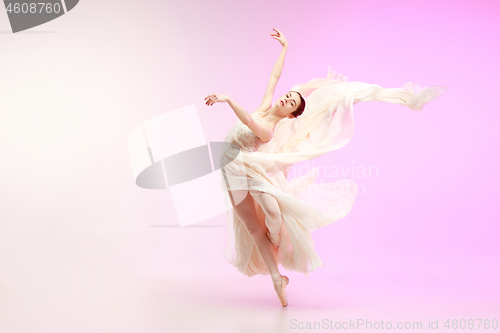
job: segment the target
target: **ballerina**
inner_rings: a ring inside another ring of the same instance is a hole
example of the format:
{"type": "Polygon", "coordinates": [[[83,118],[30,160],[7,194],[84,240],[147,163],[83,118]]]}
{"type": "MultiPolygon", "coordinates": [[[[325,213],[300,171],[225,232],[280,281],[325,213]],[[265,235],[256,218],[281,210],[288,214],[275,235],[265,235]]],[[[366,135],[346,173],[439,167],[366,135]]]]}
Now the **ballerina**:
{"type": "Polygon", "coordinates": [[[286,293],[289,278],[279,272],[278,263],[288,270],[294,270],[306,274],[322,266],[322,261],[314,249],[314,243],[311,232],[346,216],[352,208],[357,192],[355,181],[345,179],[332,183],[316,183],[318,168],[311,169],[306,175],[289,180],[287,178],[290,167],[297,162],[311,159],[344,146],[354,134],[353,105],[362,101],[377,101],[402,104],[417,112],[447,89],[443,86],[435,86],[423,89],[409,82],[401,88],[383,88],[378,85],[359,82],[348,82],[345,76],[329,71],[326,79],[316,79],[293,88],[278,99],[273,106],[272,99],[283,68],[288,45],[286,38],[279,30],[273,29],[272,37],[281,43],[282,49],[279,57],[274,66],[261,105],[251,115],[228,96],[221,94],[212,94],[205,97],[205,104],[210,107],[216,103],[228,103],[238,119],[224,141],[230,144],[224,148],[219,162],[221,173],[221,185],[225,192],[228,211],[232,210],[232,214],[227,214],[228,240],[226,251],[226,259],[247,277],[259,274],[271,276],[274,288],[283,307],[288,305],[286,293]]]}

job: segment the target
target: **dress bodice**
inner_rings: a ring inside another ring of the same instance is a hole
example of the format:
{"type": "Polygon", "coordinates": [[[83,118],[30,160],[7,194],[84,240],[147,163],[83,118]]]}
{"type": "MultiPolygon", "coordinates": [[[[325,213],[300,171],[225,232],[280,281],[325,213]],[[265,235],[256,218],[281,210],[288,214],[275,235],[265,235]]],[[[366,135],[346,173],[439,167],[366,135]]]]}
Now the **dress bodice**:
{"type": "Polygon", "coordinates": [[[224,141],[227,142],[232,142],[238,144],[242,150],[253,152],[257,151],[263,142],[245,125],[238,119],[236,123],[230,131],[224,141]]]}

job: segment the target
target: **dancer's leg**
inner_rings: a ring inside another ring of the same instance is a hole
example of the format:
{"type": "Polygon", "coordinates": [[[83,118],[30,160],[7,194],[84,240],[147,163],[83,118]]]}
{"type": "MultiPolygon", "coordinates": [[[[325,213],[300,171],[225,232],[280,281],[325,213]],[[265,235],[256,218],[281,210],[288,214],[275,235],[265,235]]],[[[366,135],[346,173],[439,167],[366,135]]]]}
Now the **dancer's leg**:
{"type": "Polygon", "coordinates": [[[252,195],[246,190],[235,190],[229,192],[235,211],[238,216],[247,229],[264,261],[267,267],[273,282],[274,288],[283,306],[287,305],[285,289],[289,281],[288,277],[281,275],[278,269],[273,250],[273,246],[269,239],[266,236],[262,227],[259,222],[252,195]],[[234,207],[234,202],[238,203],[234,207]]]}
{"type": "Polygon", "coordinates": [[[266,216],[265,223],[271,235],[278,235],[281,227],[282,217],[278,202],[275,197],[267,193],[258,191],[249,191],[252,196],[259,204],[262,208],[266,216]]]}
{"type": "Polygon", "coordinates": [[[255,208],[252,196],[250,194],[247,190],[234,190],[229,192],[232,199],[233,207],[236,213],[246,228],[256,245],[258,250],[262,257],[271,275],[277,276],[279,273],[276,260],[273,252],[273,248],[272,244],[265,234],[264,230],[258,222],[258,217],[255,208]],[[234,202],[238,203],[234,207],[234,202]]]}

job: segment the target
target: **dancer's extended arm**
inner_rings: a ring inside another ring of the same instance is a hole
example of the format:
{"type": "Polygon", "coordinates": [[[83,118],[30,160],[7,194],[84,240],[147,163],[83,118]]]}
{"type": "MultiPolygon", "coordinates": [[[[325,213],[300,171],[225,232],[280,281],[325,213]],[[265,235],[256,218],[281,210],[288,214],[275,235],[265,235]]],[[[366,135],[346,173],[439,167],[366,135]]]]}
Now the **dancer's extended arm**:
{"type": "Polygon", "coordinates": [[[253,133],[259,137],[262,142],[266,142],[272,139],[273,131],[270,126],[260,124],[253,119],[250,114],[230,98],[229,96],[220,94],[213,94],[206,97],[205,102],[207,106],[210,106],[217,102],[226,102],[230,105],[234,112],[243,124],[247,126],[253,133]]]}
{"type": "Polygon", "coordinates": [[[261,104],[256,111],[267,111],[272,105],[272,98],[274,94],[276,87],[278,81],[281,75],[284,64],[285,59],[288,46],[288,42],[281,32],[276,29],[272,29],[277,32],[270,35],[274,37],[272,38],[279,40],[283,47],[282,48],[280,55],[273,68],[269,82],[261,104]]]}
{"type": "Polygon", "coordinates": [[[231,107],[235,113],[242,122],[244,124],[263,142],[267,142],[270,141],[273,135],[273,131],[270,126],[264,125],[264,126],[260,124],[249,114],[240,106],[232,100],[233,99],[228,98],[228,103],[231,107]]]}

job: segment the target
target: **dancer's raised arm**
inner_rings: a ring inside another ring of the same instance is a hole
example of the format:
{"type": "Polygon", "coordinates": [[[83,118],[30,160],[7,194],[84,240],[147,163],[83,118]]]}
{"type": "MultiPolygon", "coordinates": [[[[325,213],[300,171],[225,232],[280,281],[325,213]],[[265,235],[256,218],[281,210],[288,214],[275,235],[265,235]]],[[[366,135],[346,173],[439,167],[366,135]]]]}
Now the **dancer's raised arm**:
{"type": "Polygon", "coordinates": [[[282,50],[278,59],[273,68],[269,82],[262,102],[258,109],[255,111],[267,111],[272,105],[272,98],[274,94],[277,83],[281,75],[284,64],[286,54],[288,46],[288,42],[282,33],[278,29],[274,29],[275,33],[270,34],[273,38],[278,40],[282,46],[282,50]]]}

